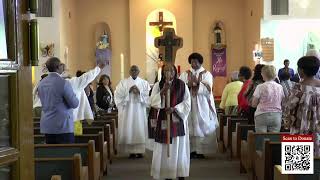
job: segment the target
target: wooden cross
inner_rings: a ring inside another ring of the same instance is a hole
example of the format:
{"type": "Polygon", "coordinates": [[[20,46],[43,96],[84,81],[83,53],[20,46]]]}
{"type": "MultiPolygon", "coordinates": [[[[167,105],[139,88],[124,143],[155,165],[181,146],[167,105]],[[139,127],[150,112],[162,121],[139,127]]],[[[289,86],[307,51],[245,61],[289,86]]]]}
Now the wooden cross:
{"type": "Polygon", "coordinates": [[[159,21],[157,22],[150,22],[149,25],[152,26],[159,26],[160,33],[161,32],[162,32],[164,27],[169,25],[173,25],[173,22],[167,22],[163,21],[163,12],[159,12],[159,16],[157,17],[159,17],[159,21]]]}
{"type": "Polygon", "coordinates": [[[175,62],[175,58],[177,50],[183,46],[183,40],[182,38],[175,35],[175,30],[172,28],[164,28],[164,32],[162,36],[155,38],[154,45],[159,49],[159,53],[163,55],[163,59],[166,63],[170,63],[174,64],[175,62]]]}

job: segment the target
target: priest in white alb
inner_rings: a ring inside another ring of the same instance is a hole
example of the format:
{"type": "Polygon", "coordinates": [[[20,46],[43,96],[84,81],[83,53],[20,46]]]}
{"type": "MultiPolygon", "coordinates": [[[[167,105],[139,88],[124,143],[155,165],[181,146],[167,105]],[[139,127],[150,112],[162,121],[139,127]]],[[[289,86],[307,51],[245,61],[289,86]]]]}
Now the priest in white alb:
{"type": "Polygon", "coordinates": [[[177,69],[172,64],[166,64],[163,68],[163,76],[160,82],[156,83],[153,88],[150,100],[152,107],[158,110],[157,117],[155,121],[151,123],[151,128],[154,128],[154,138],[153,155],[151,171],[151,175],[155,179],[176,179],[183,180],[184,178],[189,176],[190,160],[190,150],[189,137],[188,122],[187,118],[191,108],[190,94],[188,88],[184,82],[177,78],[177,69]],[[167,135],[168,120],[170,122],[170,136],[167,135]],[[165,97],[170,97],[170,107],[166,104],[167,98],[165,97]],[[169,88],[170,96],[166,96],[169,88]],[[171,115],[169,120],[167,115],[171,115]]]}
{"type": "Polygon", "coordinates": [[[189,56],[188,60],[191,65],[191,69],[181,74],[180,79],[184,81],[188,86],[190,91],[191,97],[191,111],[188,118],[189,124],[190,135],[191,149],[191,158],[205,158],[204,154],[213,154],[217,152],[218,145],[217,147],[216,131],[219,126],[212,91],[213,81],[213,77],[210,72],[205,70],[202,66],[203,62],[203,58],[201,54],[197,53],[193,53],[189,56]]]}
{"type": "Polygon", "coordinates": [[[150,86],[148,82],[138,77],[140,71],[137,66],[133,65],[130,69],[130,77],[126,79],[120,81],[116,88],[114,95],[115,102],[118,109],[118,141],[119,149],[120,153],[130,154],[129,158],[142,158],[145,151],[147,136],[147,118],[146,109],[149,103],[149,96],[150,86]]]}

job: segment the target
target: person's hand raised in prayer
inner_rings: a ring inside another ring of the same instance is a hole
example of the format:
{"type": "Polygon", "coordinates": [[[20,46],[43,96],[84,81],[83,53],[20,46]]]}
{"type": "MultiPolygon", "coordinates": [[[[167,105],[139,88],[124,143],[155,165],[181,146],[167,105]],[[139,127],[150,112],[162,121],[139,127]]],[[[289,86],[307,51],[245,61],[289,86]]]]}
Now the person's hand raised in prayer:
{"type": "Polygon", "coordinates": [[[133,86],[129,89],[129,93],[133,93],[134,89],[135,89],[135,85],[133,86]]]}
{"type": "Polygon", "coordinates": [[[135,94],[139,94],[140,92],[140,91],[136,85],[132,86],[129,90],[129,93],[131,93],[131,92],[135,94]]]}
{"type": "Polygon", "coordinates": [[[199,83],[197,78],[195,77],[197,76],[192,76],[191,80],[192,84],[193,88],[194,87],[198,86],[199,83]]]}
{"type": "Polygon", "coordinates": [[[170,87],[170,83],[166,82],[160,92],[160,93],[161,96],[165,95],[168,90],[170,87]]]}
{"type": "Polygon", "coordinates": [[[175,108],[171,107],[169,108],[165,108],[166,113],[168,114],[172,114],[175,110],[175,108]]]}
{"type": "Polygon", "coordinates": [[[102,69],[106,66],[105,62],[101,61],[98,61],[98,62],[97,66],[101,69],[102,69]]]}

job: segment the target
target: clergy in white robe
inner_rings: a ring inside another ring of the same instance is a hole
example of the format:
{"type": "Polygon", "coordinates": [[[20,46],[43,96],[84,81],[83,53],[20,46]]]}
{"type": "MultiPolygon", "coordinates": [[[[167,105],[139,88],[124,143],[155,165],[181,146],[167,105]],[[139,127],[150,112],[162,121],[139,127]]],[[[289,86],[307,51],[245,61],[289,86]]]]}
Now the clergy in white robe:
{"type": "Polygon", "coordinates": [[[153,155],[151,171],[151,175],[155,179],[173,179],[177,178],[182,179],[189,176],[190,160],[190,149],[188,123],[187,118],[191,108],[190,94],[188,88],[184,82],[177,78],[177,71],[175,67],[171,65],[164,65],[164,71],[171,71],[171,73],[164,76],[171,77],[166,83],[164,78],[159,82],[154,85],[151,96],[151,106],[159,111],[156,122],[153,122],[151,126],[155,129],[154,139],[155,139],[153,150],[153,155]],[[170,143],[169,148],[170,156],[168,157],[168,152],[167,131],[167,119],[166,117],[167,113],[171,113],[170,128],[170,143]],[[168,82],[170,82],[170,108],[166,108],[165,103],[165,95],[169,87],[168,82]]]}
{"type": "Polygon", "coordinates": [[[139,68],[136,66],[132,66],[130,69],[130,77],[126,79],[120,81],[115,90],[114,97],[115,103],[118,109],[118,145],[120,153],[130,154],[130,158],[134,158],[136,157],[141,158],[145,151],[147,136],[147,118],[146,109],[149,103],[149,96],[150,86],[148,82],[138,77],[139,72],[139,68]]]}
{"type": "Polygon", "coordinates": [[[204,154],[213,154],[217,152],[218,146],[217,147],[216,131],[219,126],[212,91],[213,81],[213,77],[210,72],[205,70],[202,66],[203,61],[203,57],[198,53],[194,53],[189,56],[188,60],[191,65],[191,69],[181,74],[180,79],[184,81],[188,86],[190,91],[191,97],[191,111],[188,118],[189,124],[190,135],[191,149],[191,158],[204,158],[204,154]]]}
{"type": "MultiPolygon", "coordinates": [[[[82,76],[78,77],[72,77],[71,79],[67,79],[70,83],[73,90],[76,96],[79,101],[79,105],[77,108],[73,109],[73,113],[74,121],[87,120],[92,120],[94,119],[92,110],[91,109],[87,96],[84,90],[84,88],[96,78],[99,74],[104,65],[99,65],[93,69],[83,74],[82,76]]],[[[33,90],[35,91],[34,95],[34,99],[38,99],[38,97],[37,90],[33,90]]],[[[37,107],[42,107],[41,102],[37,102],[37,107]]]]}
{"type": "Polygon", "coordinates": [[[74,117],[74,121],[87,120],[93,120],[94,118],[92,110],[87,96],[84,89],[93,81],[94,81],[99,74],[102,68],[97,66],[93,69],[83,74],[79,77],[72,77],[71,79],[67,79],[70,83],[72,87],[75,94],[79,101],[79,106],[75,109],[73,111],[74,117]]]}

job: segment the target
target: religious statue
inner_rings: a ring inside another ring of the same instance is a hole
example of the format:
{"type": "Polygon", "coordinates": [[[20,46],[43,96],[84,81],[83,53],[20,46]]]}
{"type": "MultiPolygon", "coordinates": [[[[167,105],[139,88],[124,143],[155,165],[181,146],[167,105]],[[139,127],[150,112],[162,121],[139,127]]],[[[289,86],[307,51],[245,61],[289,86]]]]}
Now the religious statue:
{"type": "Polygon", "coordinates": [[[213,31],[212,30],[214,39],[213,41],[212,48],[216,48],[217,49],[221,48],[225,46],[225,38],[223,24],[221,21],[217,21],[214,26],[213,31]]]}
{"type": "Polygon", "coordinates": [[[109,48],[109,38],[107,33],[105,31],[103,35],[101,35],[100,40],[96,45],[97,49],[104,49],[109,48]]]}
{"type": "Polygon", "coordinates": [[[40,48],[42,57],[50,57],[54,56],[54,43],[50,43],[52,44],[44,45],[42,44],[40,48]]]}
{"type": "Polygon", "coordinates": [[[214,29],[215,39],[215,44],[221,44],[221,35],[222,29],[220,28],[218,23],[217,23],[214,29]]]}
{"type": "Polygon", "coordinates": [[[95,55],[97,63],[103,62],[107,65],[106,66],[102,71],[102,74],[106,74],[110,76],[111,74],[111,52],[109,38],[109,37],[105,30],[104,32],[100,37],[99,43],[98,41],[96,44],[96,48],[95,55]]]}

